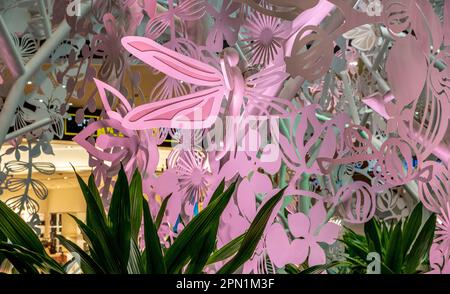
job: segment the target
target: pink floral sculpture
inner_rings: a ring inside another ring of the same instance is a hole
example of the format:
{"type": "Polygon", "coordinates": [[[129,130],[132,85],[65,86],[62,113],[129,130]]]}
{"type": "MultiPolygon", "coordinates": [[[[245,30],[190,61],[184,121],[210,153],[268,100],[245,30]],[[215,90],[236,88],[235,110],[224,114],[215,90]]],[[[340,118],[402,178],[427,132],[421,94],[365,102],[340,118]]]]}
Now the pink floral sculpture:
{"type": "Polygon", "coordinates": [[[432,270],[427,273],[429,274],[450,274],[450,255],[448,251],[448,248],[443,249],[437,244],[433,244],[430,250],[430,265],[432,269],[432,270]]]}
{"type": "Polygon", "coordinates": [[[323,202],[317,202],[311,209],[308,216],[299,212],[288,216],[289,231],[294,240],[290,241],[283,226],[278,223],[273,224],[269,230],[266,240],[267,244],[267,249],[270,257],[277,267],[282,267],[288,263],[297,264],[301,264],[307,260],[309,266],[324,264],[326,260],[325,252],[318,243],[323,242],[331,245],[336,241],[340,229],[338,225],[327,221],[325,208],[323,202]]]}
{"type": "Polygon", "coordinates": [[[253,12],[248,17],[246,22],[243,27],[245,37],[240,40],[243,42],[248,42],[248,45],[242,47],[247,50],[247,54],[250,58],[250,62],[255,65],[260,64],[266,65],[272,62],[279,63],[283,61],[284,57],[284,42],[287,38],[290,32],[290,24],[279,19],[278,18],[262,14],[258,12],[253,12]]]}
{"type": "MultiPolygon", "coordinates": [[[[363,224],[379,214],[386,193],[395,189],[399,194],[403,185],[418,185],[418,196],[426,208],[439,215],[437,236],[430,254],[432,272],[448,272],[449,235],[449,143],[448,128],[450,99],[449,2],[443,4],[444,22],[439,19],[428,0],[382,0],[383,9],[374,14],[352,6],[346,0],[294,1],[171,0],[158,8],[156,1],[123,1],[122,15],[113,18],[113,2],[98,4],[106,34],[94,36],[93,50],[83,49],[91,61],[94,51],[104,58],[103,68],[95,81],[105,110],[103,119],[93,122],[74,139],[90,153],[90,164],[94,166],[97,180],[108,188],[121,161],[130,177],[136,166],[144,175],[144,190],[148,197],[152,214],[156,214],[163,200],[170,197],[159,234],[166,237],[167,246],[189,221],[208,204],[214,190],[222,180],[238,182],[237,190],[222,216],[218,236],[218,248],[246,231],[262,205],[281,187],[288,186],[282,201],[275,210],[251,260],[244,265],[244,272],[263,273],[273,272],[289,263],[315,265],[327,263],[327,247],[336,241],[341,227],[329,221],[333,216],[346,224],[363,224]],[[125,97],[123,74],[135,62],[142,62],[165,76],[150,93],[141,93],[138,77],[134,79],[132,94],[125,97]],[[177,137],[187,131],[196,143],[184,145],[187,137],[175,138],[175,145],[167,161],[167,170],[155,172],[159,157],[158,148],[169,134],[177,137]],[[257,128],[250,123],[254,117],[272,127],[265,142],[250,136],[257,128]],[[219,136],[214,133],[231,117],[234,123],[219,136]],[[136,92],[149,97],[144,104],[135,103],[132,96],[136,92]],[[97,136],[98,131],[106,128],[113,131],[97,136]],[[125,15],[131,16],[125,26],[121,26],[125,15]]],[[[84,36],[92,35],[90,27],[82,29],[84,22],[75,22],[71,26],[84,36]]],[[[402,204],[402,213],[390,218],[399,221],[408,209],[402,204]]],[[[77,79],[73,78],[66,85],[74,92],[77,79]]],[[[95,76],[95,69],[86,70],[87,80],[95,76]]],[[[75,53],[68,58],[75,64],[75,53]]]]}

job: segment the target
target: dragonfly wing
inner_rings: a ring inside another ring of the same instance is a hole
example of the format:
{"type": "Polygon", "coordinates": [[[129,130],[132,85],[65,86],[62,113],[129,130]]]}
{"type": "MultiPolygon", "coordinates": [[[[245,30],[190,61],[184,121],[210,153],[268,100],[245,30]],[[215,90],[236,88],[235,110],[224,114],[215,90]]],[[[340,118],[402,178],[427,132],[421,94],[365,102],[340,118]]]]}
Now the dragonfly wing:
{"type": "Polygon", "coordinates": [[[121,119],[121,115],[115,111],[112,110],[111,106],[107,97],[107,91],[109,92],[119,99],[122,105],[125,109],[126,111],[130,111],[131,110],[131,106],[128,101],[118,90],[111,86],[101,81],[94,78],[94,81],[96,85],[103,105],[109,117],[120,121],[121,119]]]}
{"type": "Polygon", "coordinates": [[[165,74],[174,78],[193,84],[201,86],[217,87],[223,85],[223,78],[221,74],[218,70],[211,66],[199,61],[169,49],[148,38],[135,36],[130,36],[122,38],[122,44],[124,48],[139,59],[165,74]]]}
{"type": "Polygon", "coordinates": [[[224,89],[221,87],[216,87],[187,95],[162,101],[155,102],[142,105],[134,109],[126,115],[123,121],[123,126],[130,129],[138,130],[163,127],[170,128],[197,129],[208,128],[215,122],[220,109],[221,104],[224,94],[224,89]]]}

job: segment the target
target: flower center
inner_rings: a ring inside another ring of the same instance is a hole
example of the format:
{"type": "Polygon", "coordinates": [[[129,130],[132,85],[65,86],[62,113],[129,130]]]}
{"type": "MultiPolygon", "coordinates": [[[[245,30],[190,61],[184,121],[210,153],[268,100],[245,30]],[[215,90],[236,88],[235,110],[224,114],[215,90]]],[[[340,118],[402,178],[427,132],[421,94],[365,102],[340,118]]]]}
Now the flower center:
{"type": "Polygon", "coordinates": [[[196,168],[192,170],[191,177],[191,182],[193,185],[198,187],[199,186],[202,184],[203,176],[204,175],[201,169],[197,168],[196,168]]]}
{"type": "Polygon", "coordinates": [[[271,44],[273,40],[273,31],[269,28],[265,28],[261,31],[260,36],[260,41],[263,45],[267,46],[271,44]]]}

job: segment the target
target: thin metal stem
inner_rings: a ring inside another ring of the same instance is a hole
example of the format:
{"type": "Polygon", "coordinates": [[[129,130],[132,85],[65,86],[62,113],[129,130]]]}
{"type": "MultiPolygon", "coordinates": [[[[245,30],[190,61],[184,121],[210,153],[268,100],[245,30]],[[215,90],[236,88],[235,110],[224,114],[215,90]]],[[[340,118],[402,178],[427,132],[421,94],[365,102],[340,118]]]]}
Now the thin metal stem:
{"type": "Polygon", "coordinates": [[[7,134],[5,138],[5,141],[9,141],[14,139],[29,132],[51,124],[52,122],[51,118],[47,117],[39,121],[37,121],[33,123],[15,131],[7,134]]]}
{"type": "Polygon", "coordinates": [[[40,0],[38,1],[40,12],[43,18],[44,30],[47,39],[49,39],[51,36],[52,32],[52,28],[51,24],[47,11],[46,7],[45,0],[40,0]]]}

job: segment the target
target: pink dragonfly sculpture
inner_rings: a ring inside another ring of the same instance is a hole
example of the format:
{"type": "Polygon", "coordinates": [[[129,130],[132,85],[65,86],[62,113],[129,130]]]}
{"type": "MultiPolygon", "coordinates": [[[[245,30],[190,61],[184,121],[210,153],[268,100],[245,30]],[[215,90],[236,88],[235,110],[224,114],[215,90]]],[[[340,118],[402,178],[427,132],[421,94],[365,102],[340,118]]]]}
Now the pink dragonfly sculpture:
{"type": "Polygon", "coordinates": [[[282,71],[282,66],[271,66],[245,79],[241,71],[238,67],[239,55],[234,49],[228,48],[221,54],[220,65],[220,71],[214,67],[166,48],[152,40],[144,37],[131,36],[122,38],[122,43],[125,49],[141,60],[167,75],[173,78],[204,88],[194,93],[161,101],[145,104],[137,107],[128,112],[121,121],[124,127],[135,130],[165,127],[170,128],[195,129],[207,128],[213,125],[221,109],[224,96],[228,101],[226,114],[235,117],[239,117],[244,106],[248,113],[251,109],[255,115],[274,115],[287,116],[296,107],[289,101],[263,93],[280,84],[289,76],[282,71]]]}

